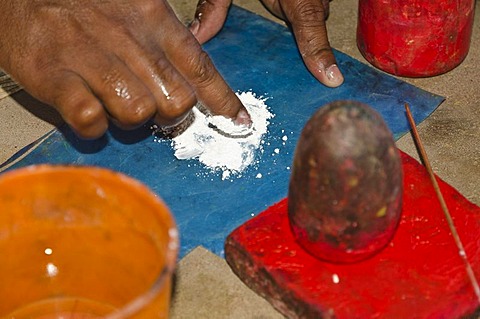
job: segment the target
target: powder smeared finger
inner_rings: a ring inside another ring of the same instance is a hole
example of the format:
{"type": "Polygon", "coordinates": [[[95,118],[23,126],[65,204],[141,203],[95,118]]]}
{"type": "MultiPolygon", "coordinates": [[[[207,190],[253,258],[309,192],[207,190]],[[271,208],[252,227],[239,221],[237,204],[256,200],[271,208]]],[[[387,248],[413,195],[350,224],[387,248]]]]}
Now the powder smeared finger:
{"type": "Polygon", "coordinates": [[[190,125],[186,131],[172,139],[172,145],[174,149],[176,158],[182,160],[187,159],[189,160],[196,159],[206,167],[209,171],[216,172],[222,171],[222,179],[228,179],[234,176],[239,177],[244,170],[254,163],[260,149],[262,149],[262,139],[267,131],[269,120],[273,116],[269,111],[264,99],[257,97],[251,92],[238,93],[239,98],[251,114],[255,129],[249,134],[243,137],[235,137],[227,136],[209,127],[209,120],[212,116],[201,112],[196,108],[193,109],[195,116],[195,121],[190,125]]]}
{"type": "Polygon", "coordinates": [[[222,115],[233,120],[238,124],[251,125],[251,120],[249,114],[238,98],[217,70],[207,53],[203,50],[198,42],[192,34],[178,21],[172,21],[172,28],[171,32],[176,35],[176,41],[171,41],[171,37],[166,34],[160,34],[158,40],[165,49],[165,55],[173,66],[178,70],[194,89],[198,100],[214,115],[222,115]]]}

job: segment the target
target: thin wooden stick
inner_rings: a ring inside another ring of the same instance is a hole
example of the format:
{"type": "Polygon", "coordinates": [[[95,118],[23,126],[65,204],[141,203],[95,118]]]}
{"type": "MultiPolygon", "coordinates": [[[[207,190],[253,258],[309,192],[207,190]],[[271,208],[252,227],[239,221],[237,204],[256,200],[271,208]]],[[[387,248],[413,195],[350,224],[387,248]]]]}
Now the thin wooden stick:
{"type": "Polygon", "coordinates": [[[468,260],[466,252],[457,231],[437,181],[422,143],[412,115],[408,103],[405,103],[405,107],[408,119],[411,126],[414,139],[417,144],[419,151],[437,196],[451,232],[457,247],[459,251],[459,255],[462,259],[465,265],[466,271],[478,301],[480,305],[480,289],[479,284],[476,278],[471,265],[468,260]]]}

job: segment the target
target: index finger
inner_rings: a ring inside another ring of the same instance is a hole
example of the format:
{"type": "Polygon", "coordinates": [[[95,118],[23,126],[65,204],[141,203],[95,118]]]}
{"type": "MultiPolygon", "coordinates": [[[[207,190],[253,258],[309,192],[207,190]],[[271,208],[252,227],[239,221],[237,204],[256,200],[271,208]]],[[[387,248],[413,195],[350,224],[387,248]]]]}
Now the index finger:
{"type": "Polygon", "coordinates": [[[195,92],[198,100],[214,115],[222,115],[233,120],[236,124],[242,124],[251,125],[251,119],[247,111],[237,96],[229,86],[221,75],[217,70],[207,53],[203,50],[197,40],[187,28],[177,20],[171,22],[172,30],[167,34],[162,35],[159,40],[162,44],[165,54],[171,63],[191,85],[195,92]],[[176,35],[173,41],[171,34],[176,35]]]}
{"type": "Polygon", "coordinates": [[[311,73],[321,82],[325,85],[331,87],[336,87],[342,84],[344,79],[337,65],[336,60],[329,43],[326,25],[326,18],[328,14],[328,7],[320,0],[299,0],[293,1],[287,0],[281,2],[281,7],[286,20],[290,23],[296,39],[297,44],[305,64],[311,73]]]}

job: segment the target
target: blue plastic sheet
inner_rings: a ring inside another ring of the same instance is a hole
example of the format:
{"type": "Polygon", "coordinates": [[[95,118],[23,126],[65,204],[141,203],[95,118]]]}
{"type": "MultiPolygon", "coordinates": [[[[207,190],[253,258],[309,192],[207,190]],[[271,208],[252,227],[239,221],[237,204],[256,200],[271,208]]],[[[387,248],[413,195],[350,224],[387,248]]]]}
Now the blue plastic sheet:
{"type": "Polygon", "coordinates": [[[221,172],[211,173],[196,160],[176,160],[169,142],[155,143],[148,125],[133,132],[126,132],[113,128],[100,140],[87,142],[80,140],[66,127],[56,130],[44,140],[21,151],[4,164],[11,163],[30,148],[35,148],[27,155],[8,169],[39,163],[93,165],[105,167],[122,172],[143,182],[164,199],[174,213],[181,235],[181,257],[200,244],[222,257],[224,240],[233,229],[286,196],[293,154],[297,139],[305,123],[318,108],[331,101],[342,99],[351,99],[369,104],[381,114],[396,138],[406,133],[409,129],[404,109],[404,102],[410,103],[415,120],[419,123],[432,113],[443,99],[376,70],[340,52],[334,52],[345,77],[345,82],[341,87],[333,89],[325,87],[316,81],[304,66],[290,31],[286,28],[233,5],[223,30],[204,46],[219,70],[235,91],[250,91],[268,98],[266,103],[274,115],[265,138],[264,153],[258,152],[258,163],[248,168],[240,177],[227,180],[221,180],[221,172]]]}

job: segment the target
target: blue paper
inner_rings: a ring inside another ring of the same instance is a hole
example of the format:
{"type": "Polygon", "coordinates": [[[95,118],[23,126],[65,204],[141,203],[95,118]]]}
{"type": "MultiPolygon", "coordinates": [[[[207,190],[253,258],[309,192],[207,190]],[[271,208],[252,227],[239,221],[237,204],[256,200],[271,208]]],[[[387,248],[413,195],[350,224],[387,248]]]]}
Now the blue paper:
{"type": "MultiPolygon", "coordinates": [[[[223,30],[204,46],[219,70],[235,91],[250,91],[268,98],[266,102],[274,116],[265,137],[264,152],[257,154],[258,164],[249,167],[240,177],[227,180],[221,180],[221,172],[211,173],[196,160],[176,160],[169,142],[155,142],[148,125],[133,132],[126,132],[113,128],[102,138],[93,142],[81,141],[66,127],[56,130],[25,157],[8,169],[42,163],[96,165],[122,172],[143,182],[164,199],[174,213],[181,235],[180,258],[200,244],[222,257],[224,240],[232,230],[286,196],[293,153],[299,135],[305,123],[318,108],[331,101],[342,99],[351,99],[369,104],[382,115],[396,138],[410,130],[404,111],[404,103],[409,102],[416,122],[420,123],[443,101],[442,97],[429,93],[376,70],[336,50],[336,58],[346,80],[341,87],[333,89],[324,87],[306,69],[300,57],[291,32],[286,28],[233,5],[223,30]]],[[[35,145],[31,145],[14,156],[8,163],[13,161],[35,145]]]]}

